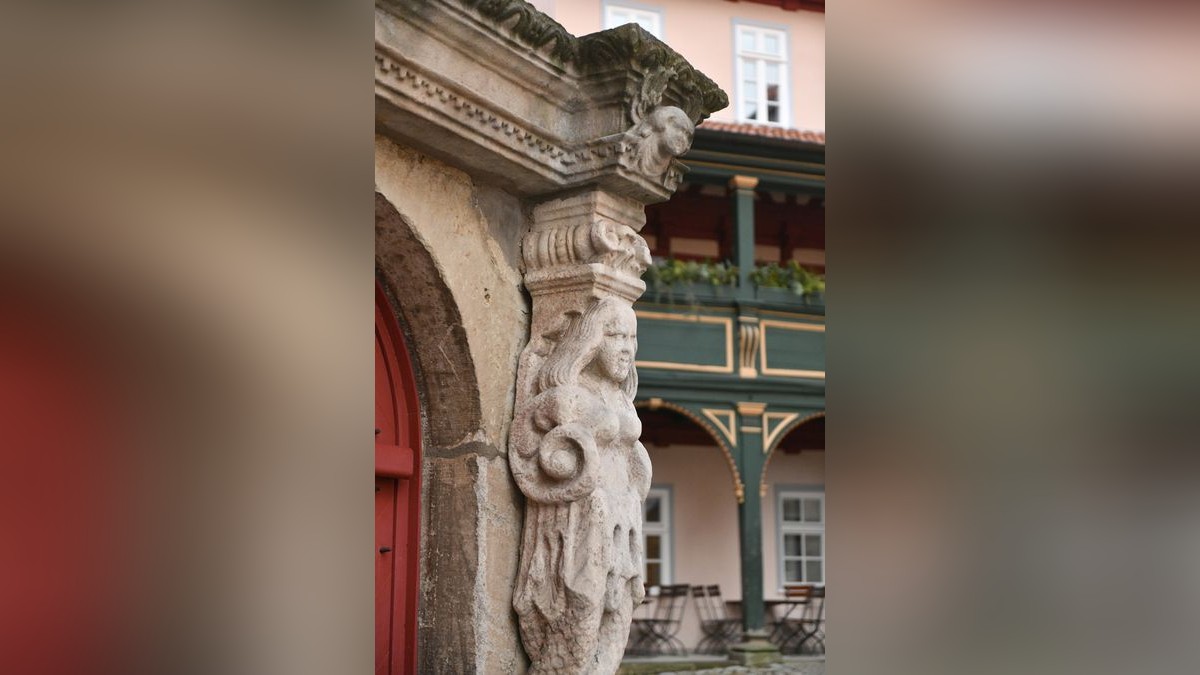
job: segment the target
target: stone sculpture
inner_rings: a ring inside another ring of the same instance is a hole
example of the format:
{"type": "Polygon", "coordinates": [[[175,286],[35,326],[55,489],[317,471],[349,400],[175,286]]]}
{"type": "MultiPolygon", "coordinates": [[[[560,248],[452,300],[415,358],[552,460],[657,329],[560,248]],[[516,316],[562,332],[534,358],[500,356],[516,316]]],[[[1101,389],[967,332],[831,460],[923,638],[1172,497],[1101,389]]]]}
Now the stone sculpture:
{"type": "Polygon", "coordinates": [[[632,402],[637,383],[633,360],[636,349],[636,322],[632,309],[615,298],[594,299],[583,312],[568,312],[561,332],[546,336],[549,349],[537,374],[533,398],[514,422],[512,471],[527,500],[520,572],[514,601],[535,673],[614,673],[624,650],[633,608],[642,601],[642,505],[650,485],[651,469],[647,452],[638,439],[642,428],[632,402]]]}
{"type": "MultiPolygon", "coordinates": [[[[640,277],[651,261],[648,247],[638,232],[644,222],[644,205],[637,192],[594,187],[534,207],[534,229],[524,238],[525,283],[533,302],[532,339],[520,358],[509,458],[512,474],[527,499],[514,604],[532,672],[537,675],[610,675],[617,670],[627,642],[633,610],[644,598],[642,508],[651,480],[650,460],[640,440],[641,425],[633,404],[636,388],[636,318],[631,304],[646,290],[640,277]]],[[[683,108],[659,104],[672,71],[662,71],[643,86],[630,111],[633,124],[627,131],[600,139],[596,147],[616,148],[621,166],[637,174],[633,178],[668,194],[680,172],[674,158],[690,149],[694,124],[683,108]]]]}
{"type": "Polygon", "coordinates": [[[672,106],[661,106],[654,109],[628,132],[637,169],[648,176],[660,176],[666,172],[675,157],[687,151],[691,145],[694,127],[691,121],[682,109],[672,106]]]}
{"type": "Polygon", "coordinates": [[[614,674],[626,646],[632,613],[644,597],[642,505],[650,485],[652,466],[640,440],[641,425],[633,404],[636,388],[636,318],[631,305],[646,287],[639,277],[650,262],[649,250],[637,231],[644,219],[641,203],[598,190],[552,201],[534,209],[535,229],[524,238],[525,283],[533,298],[533,338],[520,359],[509,459],[515,481],[527,499],[517,583],[513,601],[533,674],[614,674]]]}

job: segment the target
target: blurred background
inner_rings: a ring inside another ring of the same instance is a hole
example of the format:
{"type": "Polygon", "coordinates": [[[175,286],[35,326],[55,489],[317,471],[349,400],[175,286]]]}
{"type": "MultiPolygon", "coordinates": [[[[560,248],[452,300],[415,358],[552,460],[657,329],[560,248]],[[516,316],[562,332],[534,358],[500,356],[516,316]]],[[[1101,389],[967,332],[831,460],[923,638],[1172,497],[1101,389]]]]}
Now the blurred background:
{"type": "MultiPolygon", "coordinates": [[[[823,275],[827,251],[838,269],[825,343],[832,422],[823,435],[825,582],[842,590],[826,611],[839,628],[825,644],[833,673],[1196,673],[1200,668],[1200,470],[1196,457],[1200,316],[1195,227],[1200,107],[1196,9],[1156,3],[875,3],[841,0],[825,8],[820,48],[806,25],[789,29],[789,72],[772,99],[764,54],[762,88],[713,118],[716,124],[778,123],[821,152],[835,179],[821,202],[822,241],[793,247],[792,257],[823,275]]],[[[11,673],[353,673],[370,669],[372,577],[358,553],[373,535],[360,485],[372,463],[358,441],[370,410],[368,336],[373,238],[367,227],[372,138],[368,4],[126,3],[101,6],[17,5],[0,11],[0,460],[0,658],[11,673]]],[[[672,28],[672,15],[770,7],[723,1],[670,4],[661,36],[732,93],[746,81],[730,27],[700,35],[672,28]]],[[[573,32],[603,28],[603,5],[550,0],[537,3],[573,32]]],[[[716,252],[655,251],[722,259],[716,252]]]]}

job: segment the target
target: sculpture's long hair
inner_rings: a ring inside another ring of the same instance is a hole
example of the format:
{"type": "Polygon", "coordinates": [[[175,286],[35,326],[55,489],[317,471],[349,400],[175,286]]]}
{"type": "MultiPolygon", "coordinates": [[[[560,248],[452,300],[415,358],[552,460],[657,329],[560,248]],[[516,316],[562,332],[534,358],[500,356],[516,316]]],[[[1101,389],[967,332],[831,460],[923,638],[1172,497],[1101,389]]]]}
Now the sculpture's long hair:
{"type": "MultiPolygon", "coordinates": [[[[619,317],[622,312],[632,311],[611,297],[592,301],[582,315],[576,312],[569,313],[567,326],[558,337],[556,345],[543,364],[537,379],[537,389],[539,393],[554,387],[577,384],[581,374],[595,359],[605,338],[605,324],[611,319],[619,317]]],[[[631,366],[629,375],[619,385],[631,402],[636,394],[638,384],[636,368],[631,366]]]]}

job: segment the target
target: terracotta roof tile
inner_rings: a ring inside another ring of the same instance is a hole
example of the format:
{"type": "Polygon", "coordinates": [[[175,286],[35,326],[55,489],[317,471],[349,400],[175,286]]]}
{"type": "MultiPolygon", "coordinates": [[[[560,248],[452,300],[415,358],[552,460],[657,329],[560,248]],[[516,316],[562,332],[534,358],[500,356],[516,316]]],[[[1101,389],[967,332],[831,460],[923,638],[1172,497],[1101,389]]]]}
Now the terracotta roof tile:
{"type": "Polygon", "coordinates": [[[734,123],[709,119],[703,122],[699,128],[713,131],[769,137],[825,145],[826,141],[825,131],[795,129],[752,123],[734,123]]]}

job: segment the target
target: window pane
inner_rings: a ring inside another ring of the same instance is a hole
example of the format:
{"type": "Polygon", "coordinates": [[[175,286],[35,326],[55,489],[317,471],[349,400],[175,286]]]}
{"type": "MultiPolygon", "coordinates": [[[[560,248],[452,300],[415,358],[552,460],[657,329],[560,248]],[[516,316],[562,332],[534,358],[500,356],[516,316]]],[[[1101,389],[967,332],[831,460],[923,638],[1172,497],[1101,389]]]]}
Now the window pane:
{"type": "Polygon", "coordinates": [[[805,580],[802,577],[802,569],[800,561],[787,561],[785,564],[785,582],[801,582],[805,580]]]}
{"type": "Polygon", "coordinates": [[[772,54],[779,54],[781,50],[780,40],[778,34],[772,33],[763,33],[763,51],[772,54]]]}
{"type": "Polygon", "coordinates": [[[783,520],[790,522],[800,522],[801,516],[800,502],[796,499],[785,499],[783,502],[783,520]]]}
{"type": "Polygon", "coordinates": [[[804,499],[804,522],[822,522],[822,517],[821,500],[815,499],[804,499]]]}
{"type": "Polygon", "coordinates": [[[650,523],[662,523],[662,498],[656,495],[651,495],[647,497],[645,504],[645,522],[650,523]]]}
{"type": "Polygon", "coordinates": [[[779,85],[773,84],[769,84],[766,89],[767,89],[767,98],[769,102],[774,103],[779,103],[779,85]]]}
{"type": "Polygon", "coordinates": [[[768,84],[776,84],[780,83],[780,67],[778,63],[770,62],[765,62],[765,78],[768,84]]]}
{"type": "Polygon", "coordinates": [[[646,535],[646,559],[662,559],[661,550],[662,548],[661,535],[646,535]]]}
{"type": "Polygon", "coordinates": [[[773,122],[779,122],[779,109],[778,105],[770,104],[767,108],[767,117],[768,121],[773,122]]]}
{"type": "Polygon", "coordinates": [[[785,556],[799,556],[803,555],[801,548],[802,539],[801,535],[789,534],[784,537],[785,556]]]}
{"type": "Polygon", "coordinates": [[[608,27],[610,28],[619,26],[630,22],[630,18],[626,10],[617,8],[610,7],[608,10],[608,27]]]}
{"type": "Polygon", "coordinates": [[[739,33],[739,50],[744,51],[752,51],[756,50],[756,36],[753,31],[742,29],[739,33]]]}
{"type": "Polygon", "coordinates": [[[645,582],[647,585],[656,586],[663,584],[661,575],[662,569],[661,563],[654,562],[652,563],[647,563],[647,572],[645,582]]]}
{"type": "Polygon", "coordinates": [[[805,568],[806,576],[805,581],[812,583],[823,583],[822,570],[822,565],[821,561],[805,561],[805,568]]]}
{"type": "Polygon", "coordinates": [[[804,555],[811,557],[822,557],[822,535],[805,535],[805,551],[804,555]]]}

